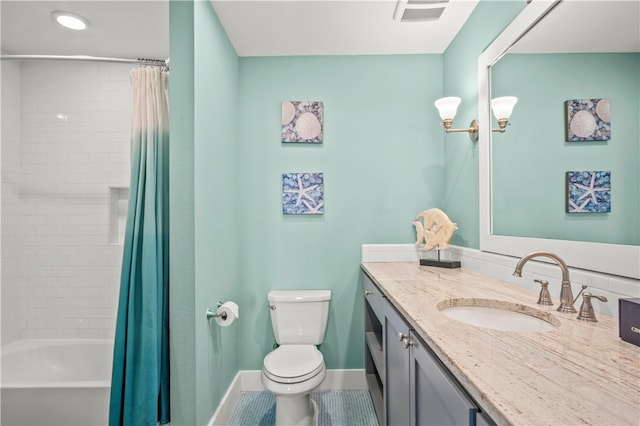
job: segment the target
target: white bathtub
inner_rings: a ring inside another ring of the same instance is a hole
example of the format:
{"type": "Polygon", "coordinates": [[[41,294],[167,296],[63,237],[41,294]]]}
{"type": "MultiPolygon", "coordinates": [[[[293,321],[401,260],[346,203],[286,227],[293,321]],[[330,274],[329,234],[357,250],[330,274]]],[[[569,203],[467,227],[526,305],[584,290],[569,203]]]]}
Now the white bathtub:
{"type": "Polygon", "coordinates": [[[113,353],[113,342],[109,340],[83,339],[53,339],[49,340],[21,340],[2,347],[1,354],[0,424],[3,426],[32,425],[70,426],[75,425],[107,425],[108,418],[111,369],[113,353]]]}

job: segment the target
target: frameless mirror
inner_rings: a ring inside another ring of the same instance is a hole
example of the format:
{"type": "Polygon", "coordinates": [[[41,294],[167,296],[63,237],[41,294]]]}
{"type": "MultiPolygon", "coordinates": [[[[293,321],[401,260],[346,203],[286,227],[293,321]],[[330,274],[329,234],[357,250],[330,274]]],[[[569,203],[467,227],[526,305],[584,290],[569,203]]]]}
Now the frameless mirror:
{"type": "Polygon", "coordinates": [[[638,46],[640,42],[640,3],[633,1],[537,1],[533,0],[479,58],[479,109],[482,123],[491,120],[488,104],[491,96],[518,95],[519,102],[511,120],[513,124],[506,133],[494,136],[481,126],[480,137],[480,250],[516,256],[537,250],[554,251],[573,267],[640,279],[640,120],[640,57],[638,46]],[[611,106],[602,131],[595,136],[572,138],[569,119],[574,112],[573,101],[589,100],[592,112],[600,99],[611,106]],[[572,187],[574,172],[584,174],[583,188],[572,187]],[[606,185],[592,185],[589,178],[597,175],[607,181],[606,185]],[[608,197],[595,198],[606,192],[608,197]],[[581,206],[583,212],[572,212],[581,206]]]}

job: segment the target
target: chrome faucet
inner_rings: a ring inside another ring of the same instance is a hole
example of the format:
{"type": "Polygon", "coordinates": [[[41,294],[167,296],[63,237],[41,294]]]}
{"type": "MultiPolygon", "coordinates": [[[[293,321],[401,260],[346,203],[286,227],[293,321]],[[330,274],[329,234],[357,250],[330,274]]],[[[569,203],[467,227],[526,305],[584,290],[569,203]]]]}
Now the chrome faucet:
{"type": "Polygon", "coordinates": [[[557,309],[557,311],[567,313],[576,313],[577,311],[574,306],[574,300],[571,285],[569,278],[569,271],[565,262],[558,256],[552,253],[539,251],[530,253],[522,257],[518,262],[515,268],[513,275],[518,277],[522,277],[522,268],[530,259],[537,257],[546,257],[555,261],[560,268],[562,273],[562,282],[560,296],[560,305],[557,309]]]}

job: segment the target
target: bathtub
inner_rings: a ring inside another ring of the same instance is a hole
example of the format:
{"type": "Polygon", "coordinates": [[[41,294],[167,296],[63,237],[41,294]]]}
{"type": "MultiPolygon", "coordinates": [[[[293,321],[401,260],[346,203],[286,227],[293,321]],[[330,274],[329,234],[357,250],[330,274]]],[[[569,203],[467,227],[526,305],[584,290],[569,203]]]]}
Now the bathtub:
{"type": "Polygon", "coordinates": [[[114,343],[110,340],[82,339],[52,339],[50,340],[20,340],[2,347],[1,352],[0,424],[4,426],[25,425],[53,425],[60,426],[85,425],[107,425],[108,418],[111,369],[114,343]]]}

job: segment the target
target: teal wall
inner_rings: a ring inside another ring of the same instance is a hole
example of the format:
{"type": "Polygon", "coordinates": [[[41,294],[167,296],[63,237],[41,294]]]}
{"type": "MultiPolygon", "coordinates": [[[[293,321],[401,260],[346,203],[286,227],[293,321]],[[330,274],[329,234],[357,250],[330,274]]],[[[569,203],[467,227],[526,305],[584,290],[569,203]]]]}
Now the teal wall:
{"type": "Polygon", "coordinates": [[[361,243],[410,243],[416,240],[412,222],[419,211],[439,206],[444,187],[443,136],[439,127],[431,123],[434,112],[429,101],[441,94],[442,55],[391,56],[241,58],[238,127],[238,190],[241,251],[241,283],[246,290],[240,300],[244,314],[239,324],[244,346],[240,354],[240,369],[260,369],[264,355],[271,349],[274,342],[267,305],[267,292],[272,289],[331,289],[333,293],[327,334],[322,349],[328,368],[362,368],[364,361],[362,340],[363,326],[363,304],[358,280],[361,243]],[[324,102],[325,118],[324,143],[316,145],[280,143],[281,102],[286,100],[316,100],[324,102]],[[325,214],[317,216],[283,216],[281,200],[281,173],[306,172],[324,172],[325,192],[325,214]]]}
{"type": "Polygon", "coordinates": [[[194,136],[194,70],[193,3],[184,1],[170,1],[170,41],[171,63],[169,90],[170,112],[170,297],[170,354],[171,376],[171,419],[173,425],[196,425],[195,358],[195,309],[194,214],[194,176],[193,172],[194,136]]]}
{"type": "MultiPolygon", "coordinates": [[[[510,0],[496,1],[488,1],[482,0],[443,55],[443,72],[444,76],[442,96],[458,96],[463,99],[455,118],[454,127],[459,128],[468,127],[471,121],[478,118],[477,58],[482,52],[502,30],[525,6],[527,2],[510,0]]],[[[455,245],[479,249],[479,225],[478,142],[471,142],[467,134],[463,133],[446,134],[445,143],[445,189],[442,204],[451,219],[458,224],[458,229],[453,235],[451,243],[455,245]]],[[[439,118],[434,106],[429,116],[439,118]]]]}
{"type": "Polygon", "coordinates": [[[194,17],[195,51],[194,61],[195,103],[194,175],[195,266],[196,297],[195,304],[196,326],[196,400],[197,424],[206,424],[212,415],[213,402],[220,401],[238,370],[238,355],[239,327],[218,327],[213,320],[207,324],[205,313],[208,307],[216,307],[218,301],[238,301],[245,290],[239,276],[240,253],[237,231],[239,208],[235,183],[237,176],[237,153],[236,132],[238,116],[239,61],[209,1],[195,3],[194,17]]]}
{"type": "Polygon", "coordinates": [[[519,98],[508,132],[493,141],[493,205],[494,233],[498,234],[634,245],[640,244],[640,176],[638,159],[640,155],[639,139],[640,94],[640,53],[611,53],[607,54],[510,54],[501,59],[492,69],[492,89],[495,96],[510,94],[519,98]],[[611,101],[612,128],[611,139],[606,142],[566,142],[566,99],[607,98],[611,101]],[[586,214],[566,213],[565,171],[585,171],[603,170],[611,171],[611,213],[586,214]]]}
{"type": "Polygon", "coordinates": [[[464,126],[477,115],[476,60],[481,51],[525,2],[482,2],[470,18],[470,31],[465,28],[445,55],[242,58],[238,59],[208,1],[171,1],[171,317],[172,425],[206,424],[238,370],[261,368],[263,358],[274,343],[266,297],[269,289],[331,289],[333,293],[326,339],[321,348],[328,368],[363,368],[363,310],[359,276],[360,246],[365,243],[412,243],[416,236],[411,224],[417,213],[431,207],[442,207],[460,226],[453,243],[471,247],[478,246],[477,149],[465,135],[444,135],[433,102],[438,97],[455,94],[466,98],[456,122],[464,126]],[[324,144],[315,145],[281,144],[280,135],[281,102],[285,100],[323,100],[325,108],[324,144]],[[302,171],[325,172],[325,215],[316,216],[283,216],[281,205],[281,173],[302,171]],[[206,325],[205,309],[219,300],[236,300],[240,306],[240,319],[229,328],[206,325]]]}
{"type": "Polygon", "coordinates": [[[171,130],[172,164],[171,257],[172,425],[207,424],[238,370],[238,327],[222,328],[206,322],[205,314],[207,307],[216,307],[217,301],[238,300],[243,289],[239,282],[238,207],[235,184],[237,156],[236,137],[239,60],[208,1],[171,1],[171,130]]]}

